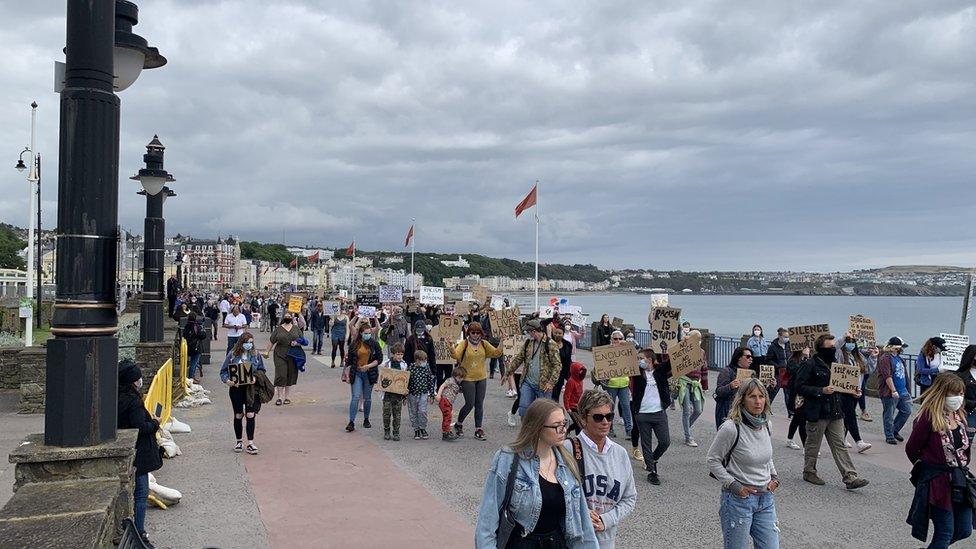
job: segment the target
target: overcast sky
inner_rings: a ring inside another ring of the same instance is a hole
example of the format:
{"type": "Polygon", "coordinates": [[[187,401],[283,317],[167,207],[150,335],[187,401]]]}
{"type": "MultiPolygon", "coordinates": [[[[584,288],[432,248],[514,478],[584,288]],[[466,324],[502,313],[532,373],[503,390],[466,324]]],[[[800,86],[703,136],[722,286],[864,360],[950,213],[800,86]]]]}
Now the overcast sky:
{"type": "MultiPolygon", "coordinates": [[[[121,96],[120,224],[141,233],[146,205],[131,177],[141,166],[145,144],[159,133],[178,196],[165,204],[167,231],[206,237],[229,233],[252,239],[302,244],[400,250],[412,215],[418,218],[417,251],[468,252],[530,260],[534,251],[532,215],[514,219],[514,205],[541,179],[541,261],[646,268],[843,270],[904,263],[976,264],[973,210],[976,199],[976,10],[971,0],[830,1],[440,2],[385,1],[321,2],[142,0],[137,31],[169,59],[167,67],[146,72],[121,96]]],[[[26,183],[13,166],[29,135],[29,102],[39,102],[38,150],[44,159],[44,225],[55,225],[59,97],[53,91],[53,61],[63,59],[65,1],[0,0],[7,24],[0,26],[0,189],[0,221],[26,225],[26,183]]]]}

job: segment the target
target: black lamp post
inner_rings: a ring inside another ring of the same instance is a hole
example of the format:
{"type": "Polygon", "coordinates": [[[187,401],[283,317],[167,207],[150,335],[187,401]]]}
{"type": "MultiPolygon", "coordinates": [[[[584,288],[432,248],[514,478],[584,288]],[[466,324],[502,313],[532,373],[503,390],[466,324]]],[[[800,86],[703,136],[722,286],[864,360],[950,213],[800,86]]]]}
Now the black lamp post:
{"type": "Polygon", "coordinates": [[[143,296],[140,307],[140,342],[163,342],[164,320],[163,304],[164,300],[163,278],[165,246],[165,222],[163,216],[163,204],[166,198],[177,194],[164,185],[174,179],[164,168],[164,148],[156,135],[153,139],[147,146],[147,152],[144,156],[145,167],[139,170],[138,174],[130,178],[140,182],[144,188],[138,194],[147,196],[147,207],[144,228],[144,249],[143,296]]]}
{"type": "Polygon", "coordinates": [[[47,342],[46,371],[45,444],[53,446],[91,446],[116,439],[118,353],[116,299],[119,127],[120,103],[112,88],[122,90],[133,83],[142,69],[162,66],[166,60],[130,31],[139,14],[136,5],[123,0],[67,0],[64,88],[61,92],[59,149],[56,298],[51,331],[55,337],[47,342]]]}
{"type": "Polygon", "coordinates": [[[184,263],[184,255],[182,251],[177,251],[177,254],[174,263],[176,267],[176,278],[179,285],[182,290],[186,290],[187,286],[184,281],[183,276],[183,272],[182,268],[184,263]]]}

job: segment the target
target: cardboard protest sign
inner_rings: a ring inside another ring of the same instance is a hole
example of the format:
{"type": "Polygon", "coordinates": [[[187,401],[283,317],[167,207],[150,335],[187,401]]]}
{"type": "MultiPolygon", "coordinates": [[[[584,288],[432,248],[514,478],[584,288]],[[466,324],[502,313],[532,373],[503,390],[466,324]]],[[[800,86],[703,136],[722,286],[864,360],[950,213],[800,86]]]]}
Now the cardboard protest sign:
{"type": "Polygon", "coordinates": [[[968,335],[959,335],[955,334],[941,333],[940,337],[946,340],[945,351],[941,353],[942,366],[946,369],[954,371],[958,370],[961,362],[962,354],[965,349],[970,343],[970,339],[968,335]]]}
{"type": "Polygon", "coordinates": [[[233,361],[228,365],[229,379],[238,385],[245,385],[254,384],[256,380],[251,361],[247,360],[244,360],[239,363],[233,363],[233,361]]]}
{"type": "Polygon", "coordinates": [[[524,343],[525,339],[517,336],[514,336],[503,339],[501,343],[503,353],[507,361],[509,362],[514,359],[515,355],[519,352],[519,350],[524,343]]]}
{"type": "Polygon", "coordinates": [[[377,309],[373,306],[360,305],[357,310],[358,317],[366,318],[376,318],[377,309]]]}
{"type": "Polygon", "coordinates": [[[479,285],[472,288],[472,292],[474,301],[480,304],[485,303],[489,298],[489,288],[479,285]]]}
{"type": "Polygon", "coordinates": [[[621,318],[617,317],[613,317],[611,324],[614,328],[618,329],[622,329],[624,325],[624,320],[621,318]]]}
{"type": "Polygon", "coordinates": [[[760,365],[759,379],[763,384],[767,386],[774,385],[776,380],[775,373],[775,369],[774,365],[767,364],[760,365]]]}
{"type": "Polygon", "coordinates": [[[504,308],[504,300],[503,296],[494,295],[491,297],[490,306],[493,310],[494,309],[500,310],[504,308]]]}
{"type": "Polygon", "coordinates": [[[473,293],[469,292],[462,292],[462,301],[466,301],[469,302],[474,300],[473,293]]]}
{"type": "Polygon", "coordinates": [[[462,316],[470,314],[471,310],[471,303],[467,301],[459,301],[454,303],[454,314],[457,315],[462,316]]]}
{"type": "Polygon", "coordinates": [[[455,343],[447,341],[441,338],[434,338],[435,356],[437,364],[452,364],[456,363],[452,353],[455,343]]]}
{"type": "Polygon", "coordinates": [[[830,333],[828,324],[819,324],[815,325],[808,325],[789,327],[790,348],[793,352],[806,348],[815,349],[815,343],[817,338],[821,335],[830,333]]]}
{"type": "Polygon", "coordinates": [[[439,337],[445,340],[452,342],[458,341],[461,337],[464,321],[460,316],[441,315],[438,326],[439,330],[439,337]]]}
{"type": "Polygon", "coordinates": [[[301,296],[292,294],[288,298],[288,303],[287,310],[290,312],[295,314],[300,313],[304,304],[304,298],[301,296]]]}
{"type": "Polygon", "coordinates": [[[700,345],[700,338],[696,337],[688,337],[681,341],[676,346],[672,346],[669,354],[672,367],[672,377],[677,378],[696,371],[700,371],[705,368],[707,364],[706,359],[700,345]]]}
{"type": "Polygon", "coordinates": [[[747,380],[755,377],[755,373],[753,370],[746,368],[736,368],[736,378],[734,379],[741,380],[747,380]]]}
{"type": "Polygon", "coordinates": [[[651,347],[654,352],[659,354],[668,353],[670,348],[678,343],[679,335],[681,309],[677,308],[663,307],[655,307],[651,313],[651,347]]]}
{"type": "Polygon", "coordinates": [[[394,286],[380,285],[378,292],[378,296],[380,303],[401,303],[403,300],[403,288],[399,286],[394,286]]]}
{"type": "Polygon", "coordinates": [[[364,294],[356,295],[356,304],[359,305],[377,307],[377,308],[381,306],[379,295],[374,293],[368,293],[364,294]]]}
{"type": "Polygon", "coordinates": [[[340,305],[338,301],[323,301],[323,312],[325,315],[334,316],[340,314],[340,305]]]}
{"type": "Polygon", "coordinates": [[[634,346],[625,344],[626,345],[610,345],[594,347],[592,353],[596,380],[607,380],[613,377],[620,377],[638,375],[640,371],[638,365],[637,351],[634,346]]]}
{"type": "Polygon", "coordinates": [[[865,350],[876,345],[876,329],[874,320],[870,318],[860,315],[849,315],[849,330],[859,349],[865,350]]]}
{"type": "Polygon", "coordinates": [[[830,385],[834,387],[836,391],[853,395],[860,389],[860,369],[857,365],[853,365],[837,363],[831,363],[830,385]]]}
{"type": "Polygon", "coordinates": [[[407,395],[410,372],[393,368],[384,367],[379,369],[380,376],[378,384],[380,391],[402,395],[407,395]]]}
{"type": "Polygon", "coordinates": [[[444,287],[421,286],[420,291],[420,297],[419,299],[420,303],[427,305],[444,305],[444,287]]]}
{"type": "Polygon", "coordinates": [[[406,312],[411,313],[416,313],[418,306],[416,297],[406,297],[404,301],[406,306],[406,312]]]}
{"type": "Polygon", "coordinates": [[[493,336],[502,339],[517,336],[521,334],[520,318],[518,307],[504,309],[493,309],[488,312],[490,322],[493,336]]]}

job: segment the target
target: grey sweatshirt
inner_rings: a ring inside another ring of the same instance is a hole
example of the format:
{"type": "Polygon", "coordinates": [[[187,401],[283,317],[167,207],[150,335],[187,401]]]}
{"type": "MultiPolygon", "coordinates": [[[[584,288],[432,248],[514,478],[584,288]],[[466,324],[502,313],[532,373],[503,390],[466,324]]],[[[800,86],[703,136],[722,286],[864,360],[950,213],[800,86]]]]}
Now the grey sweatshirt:
{"type": "MultiPolygon", "coordinates": [[[[583,451],[585,472],[582,484],[588,508],[599,513],[605,527],[604,532],[596,532],[597,541],[602,549],[614,549],[618,524],[634,510],[636,503],[636,491],[632,467],[627,452],[623,447],[609,439],[606,440],[603,453],[599,454],[588,445],[585,433],[580,433],[580,440],[583,451]]],[[[573,456],[572,440],[566,440],[564,445],[573,456]]]]}
{"type": "Polygon", "coordinates": [[[724,490],[737,491],[742,485],[763,488],[777,475],[772,459],[772,445],[768,428],[754,429],[743,423],[739,427],[739,441],[732,453],[728,466],[723,466],[722,462],[736,438],[736,424],[731,420],[726,420],[721,426],[712,442],[707,454],[707,462],[710,472],[722,483],[724,490]]]}

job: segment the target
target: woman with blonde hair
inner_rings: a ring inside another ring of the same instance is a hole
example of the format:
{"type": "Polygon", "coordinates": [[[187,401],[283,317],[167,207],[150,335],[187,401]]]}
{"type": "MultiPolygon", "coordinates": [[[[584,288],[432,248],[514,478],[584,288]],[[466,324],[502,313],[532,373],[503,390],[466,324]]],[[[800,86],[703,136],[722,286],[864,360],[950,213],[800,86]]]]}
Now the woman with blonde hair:
{"type": "Polygon", "coordinates": [[[496,452],[486,479],[476,530],[476,547],[483,549],[500,547],[511,548],[593,548],[598,547],[590,515],[580,482],[576,462],[563,446],[567,425],[565,413],[559,403],[542,397],[532,402],[523,417],[520,431],[514,442],[496,452]]]}
{"type": "Polygon", "coordinates": [[[772,445],[769,426],[770,408],[767,389],[756,377],[743,381],[737,390],[727,418],[721,425],[707,453],[707,463],[711,476],[722,483],[719,514],[725,549],[748,547],[750,535],[755,549],[772,549],[780,547],[773,493],[780,485],[772,457],[772,445]]]}
{"type": "Polygon", "coordinates": [[[929,520],[935,529],[929,548],[946,548],[957,541],[968,538],[976,524],[975,502],[971,491],[974,480],[968,470],[971,449],[965,414],[961,409],[964,401],[965,384],[959,376],[940,375],[935,377],[930,387],[921,397],[921,410],[914,422],[912,431],[906,444],[906,454],[914,465],[911,476],[915,491],[908,518],[914,538],[923,541],[927,538],[929,520]]]}

